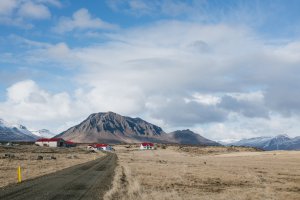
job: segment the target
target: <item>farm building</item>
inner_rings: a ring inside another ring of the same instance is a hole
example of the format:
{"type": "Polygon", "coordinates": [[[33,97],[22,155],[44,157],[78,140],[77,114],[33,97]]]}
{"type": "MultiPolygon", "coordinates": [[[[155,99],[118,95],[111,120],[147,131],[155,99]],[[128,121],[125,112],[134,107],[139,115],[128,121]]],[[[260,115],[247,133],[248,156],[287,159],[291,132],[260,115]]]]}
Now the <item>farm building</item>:
{"type": "Polygon", "coordinates": [[[39,139],[34,143],[40,146],[56,147],[65,147],[66,145],[66,141],[61,138],[41,138],[39,139]]]}
{"type": "Polygon", "coordinates": [[[71,141],[66,141],[65,144],[66,147],[75,147],[76,145],[77,144],[71,141]]]}
{"type": "Polygon", "coordinates": [[[143,142],[145,143],[141,143],[140,148],[141,150],[145,150],[154,149],[154,144],[153,143],[143,142]]]}
{"type": "Polygon", "coordinates": [[[86,148],[93,150],[98,150],[111,151],[112,149],[112,147],[110,145],[106,144],[91,144],[86,148]]]}

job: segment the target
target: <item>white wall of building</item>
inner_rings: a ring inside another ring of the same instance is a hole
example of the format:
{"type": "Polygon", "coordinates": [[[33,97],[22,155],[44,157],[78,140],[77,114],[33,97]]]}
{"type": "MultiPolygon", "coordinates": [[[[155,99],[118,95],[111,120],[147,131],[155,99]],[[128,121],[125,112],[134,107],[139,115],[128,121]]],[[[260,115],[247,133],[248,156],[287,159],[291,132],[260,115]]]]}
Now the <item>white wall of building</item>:
{"type": "Polygon", "coordinates": [[[49,141],[45,141],[43,142],[36,142],[34,143],[40,146],[57,147],[58,147],[58,141],[51,141],[47,142],[49,141]]]}

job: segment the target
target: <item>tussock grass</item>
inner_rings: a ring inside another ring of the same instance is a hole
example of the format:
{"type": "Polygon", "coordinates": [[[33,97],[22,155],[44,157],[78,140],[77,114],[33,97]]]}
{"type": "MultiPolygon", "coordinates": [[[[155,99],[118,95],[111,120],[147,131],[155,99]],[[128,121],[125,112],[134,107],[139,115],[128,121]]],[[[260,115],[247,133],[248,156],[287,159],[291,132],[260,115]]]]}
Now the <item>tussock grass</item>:
{"type": "Polygon", "coordinates": [[[115,174],[113,182],[112,187],[104,196],[103,200],[139,200],[143,199],[154,200],[160,199],[161,200],[182,200],[175,191],[165,191],[165,192],[153,190],[151,191],[147,191],[143,189],[141,183],[138,182],[138,177],[133,176],[129,166],[121,162],[122,163],[118,165],[115,170],[115,174]]]}

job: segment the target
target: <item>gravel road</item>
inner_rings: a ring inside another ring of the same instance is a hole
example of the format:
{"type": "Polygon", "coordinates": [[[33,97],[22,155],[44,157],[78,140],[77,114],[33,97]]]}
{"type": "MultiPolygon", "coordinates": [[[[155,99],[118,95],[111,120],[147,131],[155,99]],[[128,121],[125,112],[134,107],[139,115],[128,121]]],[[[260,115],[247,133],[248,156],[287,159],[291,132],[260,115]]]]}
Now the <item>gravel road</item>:
{"type": "Polygon", "coordinates": [[[110,153],[103,157],[90,162],[78,165],[47,175],[20,183],[1,188],[0,189],[0,199],[15,200],[67,200],[80,199],[85,200],[94,199],[102,199],[103,195],[110,187],[116,164],[117,156],[110,153]]]}

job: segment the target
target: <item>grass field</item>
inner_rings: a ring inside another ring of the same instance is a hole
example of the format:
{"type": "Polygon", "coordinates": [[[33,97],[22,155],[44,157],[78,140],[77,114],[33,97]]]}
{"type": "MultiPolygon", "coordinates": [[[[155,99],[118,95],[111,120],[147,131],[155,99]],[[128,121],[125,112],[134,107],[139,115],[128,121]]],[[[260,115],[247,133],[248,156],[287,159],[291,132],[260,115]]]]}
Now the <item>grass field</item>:
{"type": "Polygon", "coordinates": [[[201,148],[197,147],[181,147],[172,146],[165,149],[159,148],[157,150],[141,151],[133,147],[117,146],[116,148],[119,159],[119,165],[116,171],[115,177],[112,189],[106,194],[105,199],[203,199],[244,199],[277,199],[300,200],[300,151],[282,151],[260,152],[250,148],[236,148],[214,147],[201,148]]]}
{"type": "Polygon", "coordinates": [[[13,147],[5,146],[0,146],[0,187],[2,187],[10,184],[17,183],[17,170],[18,166],[21,166],[22,174],[22,180],[26,180],[40,176],[60,170],[71,166],[89,161],[94,159],[94,156],[99,157],[105,155],[102,153],[91,153],[84,149],[80,148],[60,148],[40,147],[32,145],[22,145],[13,147]]]}

